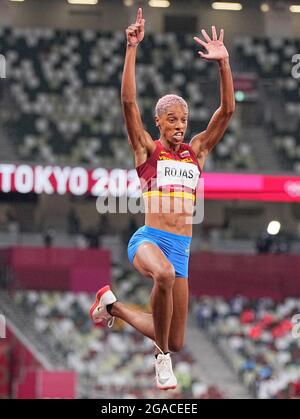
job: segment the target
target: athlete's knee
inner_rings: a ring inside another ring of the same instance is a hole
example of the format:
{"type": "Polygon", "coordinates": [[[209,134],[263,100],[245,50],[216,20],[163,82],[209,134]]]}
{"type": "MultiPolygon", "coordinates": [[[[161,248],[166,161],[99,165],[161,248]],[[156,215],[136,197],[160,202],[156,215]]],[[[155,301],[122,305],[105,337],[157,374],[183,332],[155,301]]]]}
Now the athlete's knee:
{"type": "Polygon", "coordinates": [[[153,275],[153,278],[157,285],[161,288],[165,289],[172,288],[174,284],[175,280],[175,272],[174,267],[170,264],[163,264],[159,267],[158,267],[153,275]]]}
{"type": "Polygon", "coordinates": [[[177,338],[170,338],[169,341],[169,350],[172,352],[178,352],[182,350],[184,346],[184,339],[179,338],[175,337],[177,338]]]}

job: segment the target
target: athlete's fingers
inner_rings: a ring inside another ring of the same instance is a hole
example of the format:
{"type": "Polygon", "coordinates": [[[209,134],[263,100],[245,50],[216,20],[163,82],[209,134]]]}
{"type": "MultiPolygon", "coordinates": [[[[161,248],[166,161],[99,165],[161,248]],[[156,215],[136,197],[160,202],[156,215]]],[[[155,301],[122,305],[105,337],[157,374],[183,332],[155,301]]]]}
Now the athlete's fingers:
{"type": "Polygon", "coordinates": [[[207,59],[207,57],[208,55],[202,52],[198,52],[198,54],[202,57],[200,58],[207,59]]]}
{"type": "Polygon", "coordinates": [[[223,43],[224,41],[224,29],[221,29],[219,40],[220,41],[223,43]]]}
{"type": "Polygon", "coordinates": [[[142,22],[135,25],[138,31],[138,32],[142,32],[144,29],[144,25],[145,21],[143,18],[142,22]]]}
{"type": "Polygon", "coordinates": [[[142,19],[142,8],[139,8],[137,14],[136,20],[136,24],[139,23],[141,23],[142,19]]]}
{"type": "Polygon", "coordinates": [[[206,48],[207,44],[207,43],[200,39],[201,38],[196,37],[192,38],[199,44],[203,47],[206,48]]]}
{"type": "Polygon", "coordinates": [[[203,36],[208,43],[212,41],[211,40],[209,36],[205,30],[203,28],[201,32],[203,36]]]}
{"type": "Polygon", "coordinates": [[[216,27],[214,26],[212,26],[212,31],[213,41],[217,41],[218,40],[217,35],[216,27]]]}
{"type": "Polygon", "coordinates": [[[142,21],[140,25],[140,32],[144,31],[145,25],[145,19],[142,19],[142,21]]]}
{"type": "Polygon", "coordinates": [[[126,32],[128,35],[136,35],[137,33],[137,31],[131,29],[127,29],[126,32]]]}
{"type": "Polygon", "coordinates": [[[128,39],[128,37],[132,37],[136,38],[137,37],[137,33],[133,31],[127,31],[126,33],[128,39]]]}
{"type": "Polygon", "coordinates": [[[130,27],[129,25],[128,32],[131,34],[137,34],[138,32],[138,27],[135,25],[131,25],[130,27]]]}
{"type": "Polygon", "coordinates": [[[131,24],[128,28],[128,29],[133,30],[138,30],[138,27],[140,27],[136,24],[131,24]]]}

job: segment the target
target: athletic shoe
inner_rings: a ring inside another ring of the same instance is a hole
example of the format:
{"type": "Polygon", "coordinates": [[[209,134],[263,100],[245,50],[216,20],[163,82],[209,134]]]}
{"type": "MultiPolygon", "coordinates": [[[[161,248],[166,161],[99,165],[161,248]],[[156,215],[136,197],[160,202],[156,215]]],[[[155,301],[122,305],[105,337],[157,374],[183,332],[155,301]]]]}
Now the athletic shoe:
{"type": "Polygon", "coordinates": [[[104,320],[108,320],[108,327],[112,328],[114,321],[114,317],[109,314],[106,308],[107,306],[116,302],[117,300],[115,296],[111,291],[109,286],[105,286],[98,291],[96,295],[96,299],[90,310],[90,316],[95,324],[100,324],[104,320]]]}
{"type": "Polygon", "coordinates": [[[170,354],[158,354],[155,365],[156,373],[157,388],[161,390],[165,390],[174,389],[177,387],[177,380],[173,372],[171,359],[170,354]]]}

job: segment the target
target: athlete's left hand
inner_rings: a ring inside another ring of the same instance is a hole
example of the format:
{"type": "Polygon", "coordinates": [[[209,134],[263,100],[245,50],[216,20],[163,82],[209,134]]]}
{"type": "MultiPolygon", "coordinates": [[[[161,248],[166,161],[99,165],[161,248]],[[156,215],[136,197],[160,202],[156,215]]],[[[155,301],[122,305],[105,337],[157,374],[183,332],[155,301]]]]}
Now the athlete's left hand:
{"type": "Polygon", "coordinates": [[[199,51],[199,55],[203,58],[210,61],[221,61],[229,58],[229,54],[223,42],[224,40],[224,29],[221,29],[219,38],[217,35],[216,27],[212,25],[212,40],[204,29],[201,31],[204,38],[206,42],[197,37],[194,37],[194,40],[199,44],[207,51],[206,53],[199,51]]]}

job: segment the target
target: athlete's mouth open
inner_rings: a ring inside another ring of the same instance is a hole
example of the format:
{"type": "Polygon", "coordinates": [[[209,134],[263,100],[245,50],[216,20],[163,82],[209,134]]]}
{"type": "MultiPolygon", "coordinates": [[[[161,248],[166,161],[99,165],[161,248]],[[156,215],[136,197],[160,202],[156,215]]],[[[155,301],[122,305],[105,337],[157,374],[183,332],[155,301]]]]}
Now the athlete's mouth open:
{"type": "Polygon", "coordinates": [[[181,140],[183,137],[183,132],[177,132],[173,137],[178,140],[181,140]]]}

